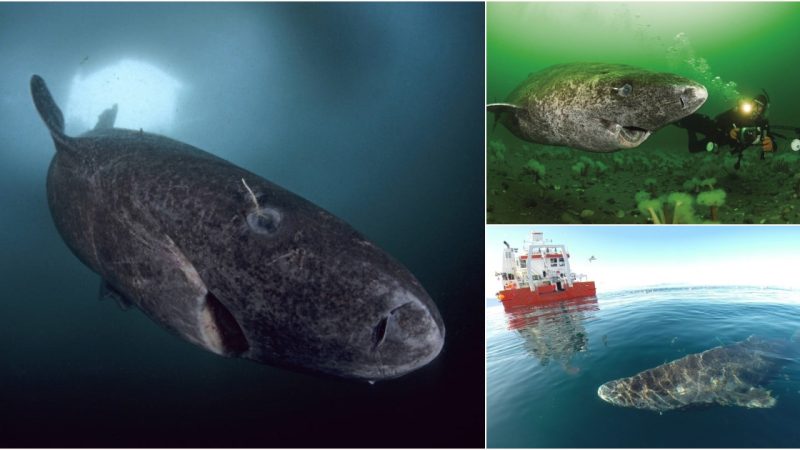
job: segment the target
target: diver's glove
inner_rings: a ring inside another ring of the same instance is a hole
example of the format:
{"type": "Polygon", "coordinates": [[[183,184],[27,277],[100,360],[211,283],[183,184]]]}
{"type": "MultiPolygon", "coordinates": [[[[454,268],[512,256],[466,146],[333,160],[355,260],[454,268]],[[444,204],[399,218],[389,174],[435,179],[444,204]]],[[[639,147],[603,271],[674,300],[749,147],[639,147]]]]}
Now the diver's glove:
{"type": "Polygon", "coordinates": [[[739,128],[732,128],[729,133],[729,136],[735,141],[739,140],[738,139],[739,128]]]}
{"type": "Polygon", "coordinates": [[[773,141],[770,136],[765,136],[762,140],[762,144],[763,152],[772,152],[775,150],[775,146],[773,141]]]}

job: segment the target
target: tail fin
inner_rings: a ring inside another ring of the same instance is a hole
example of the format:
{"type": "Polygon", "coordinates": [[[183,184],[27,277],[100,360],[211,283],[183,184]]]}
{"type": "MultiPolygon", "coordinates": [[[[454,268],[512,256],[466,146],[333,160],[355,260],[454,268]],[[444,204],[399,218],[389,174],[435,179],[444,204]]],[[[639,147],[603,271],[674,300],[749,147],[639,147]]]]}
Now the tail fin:
{"type": "Polygon", "coordinates": [[[508,103],[492,103],[487,105],[487,111],[491,113],[495,114],[495,119],[493,125],[492,131],[494,131],[502,118],[503,114],[508,113],[514,113],[522,108],[512,104],[508,103]]]}
{"type": "Polygon", "coordinates": [[[53,99],[45,82],[39,75],[33,75],[31,79],[31,91],[36,108],[41,117],[52,134],[64,135],[64,123],[63,114],[53,99]]]}
{"type": "Polygon", "coordinates": [[[70,144],[71,140],[64,132],[64,120],[62,112],[55,102],[44,80],[39,75],[33,75],[31,79],[31,92],[35,106],[40,116],[47,126],[56,145],[56,150],[71,150],[74,146],[70,144]]]}

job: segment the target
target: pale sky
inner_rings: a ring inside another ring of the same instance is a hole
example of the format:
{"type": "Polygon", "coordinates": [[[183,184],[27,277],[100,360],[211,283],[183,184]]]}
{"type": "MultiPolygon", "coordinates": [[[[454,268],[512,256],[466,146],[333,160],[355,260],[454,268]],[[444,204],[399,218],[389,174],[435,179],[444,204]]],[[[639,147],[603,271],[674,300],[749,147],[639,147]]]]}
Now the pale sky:
{"type": "Polygon", "coordinates": [[[503,241],[507,241],[513,248],[520,248],[532,229],[542,231],[546,240],[567,246],[573,272],[587,274],[596,284],[598,292],[666,284],[673,285],[744,285],[768,287],[800,288],[800,227],[759,225],[755,226],[600,226],[488,225],[486,233],[486,298],[493,298],[501,286],[493,274],[501,270],[503,241]],[[591,256],[595,257],[596,261],[588,262],[591,256]]]}

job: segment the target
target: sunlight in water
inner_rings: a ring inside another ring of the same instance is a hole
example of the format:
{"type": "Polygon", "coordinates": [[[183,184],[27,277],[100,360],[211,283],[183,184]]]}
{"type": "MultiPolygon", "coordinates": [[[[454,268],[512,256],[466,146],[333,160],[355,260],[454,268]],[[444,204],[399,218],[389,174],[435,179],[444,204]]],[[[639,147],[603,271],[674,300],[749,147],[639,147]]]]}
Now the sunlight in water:
{"type": "Polygon", "coordinates": [[[178,91],[181,86],[180,82],[155,66],[138,60],[124,59],[113,65],[101,69],[86,76],[80,73],[74,76],[65,110],[67,133],[72,134],[81,133],[94,127],[100,114],[114,104],[118,104],[118,112],[115,128],[143,129],[149,132],[164,133],[169,129],[174,119],[178,91]]]}

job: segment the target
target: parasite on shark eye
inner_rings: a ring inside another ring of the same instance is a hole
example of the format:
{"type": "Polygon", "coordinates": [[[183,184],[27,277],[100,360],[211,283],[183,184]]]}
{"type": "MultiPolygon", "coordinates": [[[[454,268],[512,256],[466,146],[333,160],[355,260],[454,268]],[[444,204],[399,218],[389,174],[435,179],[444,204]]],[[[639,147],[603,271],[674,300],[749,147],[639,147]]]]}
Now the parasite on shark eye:
{"type": "Polygon", "coordinates": [[[281,218],[281,214],[276,210],[270,208],[262,207],[248,213],[247,218],[247,222],[250,228],[257,233],[266,234],[271,234],[276,232],[280,224],[281,218]]]}
{"type": "Polygon", "coordinates": [[[615,89],[619,95],[625,97],[629,95],[632,91],[632,87],[631,85],[626,83],[622,87],[618,88],[615,89]]]}
{"type": "Polygon", "coordinates": [[[253,231],[263,234],[272,234],[277,230],[281,220],[281,215],[279,211],[271,208],[261,206],[265,195],[256,195],[247,183],[243,177],[241,180],[247,191],[248,195],[255,208],[247,214],[247,223],[253,231]]]}

